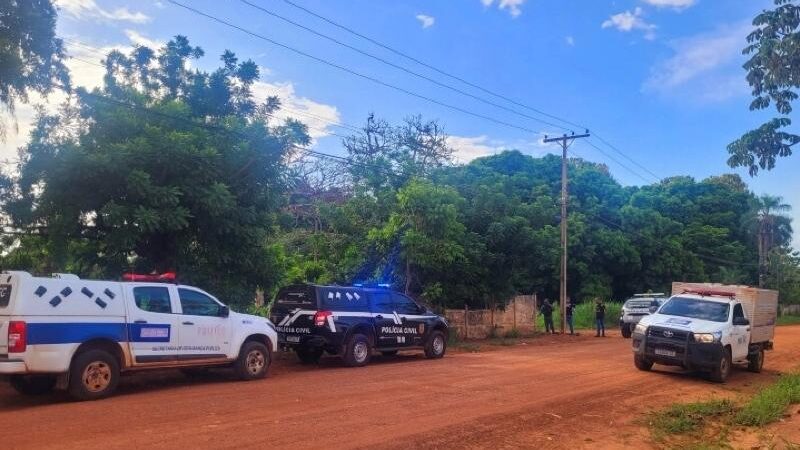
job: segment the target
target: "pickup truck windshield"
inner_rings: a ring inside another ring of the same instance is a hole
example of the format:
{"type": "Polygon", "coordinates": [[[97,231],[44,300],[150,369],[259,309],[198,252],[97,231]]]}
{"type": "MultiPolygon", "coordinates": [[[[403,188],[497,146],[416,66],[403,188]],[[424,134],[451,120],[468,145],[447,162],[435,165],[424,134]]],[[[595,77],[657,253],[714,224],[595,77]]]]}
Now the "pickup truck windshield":
{"type": "Polygon", "coordinates": [[[660,314],[685,317],[716,322],[727,322],[730,308],[729,304],[684,297],[673,297],[663,306],[659,312],[660,314]]]}

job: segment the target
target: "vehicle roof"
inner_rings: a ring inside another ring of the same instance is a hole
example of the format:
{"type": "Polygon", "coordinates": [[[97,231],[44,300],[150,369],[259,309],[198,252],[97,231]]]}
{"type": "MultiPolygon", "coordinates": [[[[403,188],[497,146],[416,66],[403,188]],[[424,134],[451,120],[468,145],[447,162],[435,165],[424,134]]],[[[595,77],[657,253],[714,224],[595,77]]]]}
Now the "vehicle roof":
{"type": "Polygon", "coordinates": [[[311,286],[316,288],[337,289],[356,289],[368,292],[398,292],[388,287],[367,286],[345,285],[330,285],[312,284],[310,283],[305,286],[311,286]]]}
{"type": "Polygon", "coordinates": [[[712,295],[705,296],[703,295],[692,293],[683,293],[681,294],[677,294],[672,296],[671,298],[677,297],[694,299],[726,304],[730,303],[735,300],[735,297],[720,296],[712,295]]]}

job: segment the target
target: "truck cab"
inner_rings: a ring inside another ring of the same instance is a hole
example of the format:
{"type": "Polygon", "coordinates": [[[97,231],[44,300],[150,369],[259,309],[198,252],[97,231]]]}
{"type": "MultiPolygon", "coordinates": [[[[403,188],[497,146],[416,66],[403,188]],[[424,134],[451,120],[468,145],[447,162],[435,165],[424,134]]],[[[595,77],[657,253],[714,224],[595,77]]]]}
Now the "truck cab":
{"type": "Polygon", "coordinates": [[[656,364],[679,366],[689,369],[709,372],[711,379],[717,382],[725,382],[734,364],[747,364],[749,371],[760,372],[764,362],[764,350],[771,347],[771,341],[756,342],[752,339],[753,329],[746,305],[730,292],[688,291],[670,298],[654,314],[643,317],[634,327],[632,338],[635,366],[641,370],[648,371],[656,364]]]}
{"type": "Polygon", "coordinates": [[[118,383],[120,373],[155,368],[193,369],[214,366],[231,366],[243,380],[266,377],[272,353],[277,347],[277,336],[274,326],[265,318],[235,313],[212,295],[196,287],[175,283],[174,275],[128,275],[121,281],[85,280],[70,274],[58,274],[52,278],[35,277],[26,272],[3,272],[0,276],[0,376],[6,376],[16,390],[28,394],[43,393],[57,386],[65,388],[77,399],[86,400],[102,398],[111,394],[118,383]]]}

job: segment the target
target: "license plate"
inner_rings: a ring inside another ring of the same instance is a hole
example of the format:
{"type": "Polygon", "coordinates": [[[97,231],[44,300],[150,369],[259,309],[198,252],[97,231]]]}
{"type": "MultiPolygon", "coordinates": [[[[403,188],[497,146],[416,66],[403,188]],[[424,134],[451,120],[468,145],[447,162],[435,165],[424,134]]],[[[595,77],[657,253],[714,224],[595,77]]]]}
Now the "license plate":
{"type": "Polygon", "coordinates": [[[295,343],[299,343],[300,341],[300,336],[287,336],[286,339],[287,342],[295,343]]]}
{"type": "Polygon", "coordinates": [[[676,356],[676,352],[674,350],[670,350],[666,349],[656,348],[655,350],[655,354],[661,356],[674,357],[676,356]]]}

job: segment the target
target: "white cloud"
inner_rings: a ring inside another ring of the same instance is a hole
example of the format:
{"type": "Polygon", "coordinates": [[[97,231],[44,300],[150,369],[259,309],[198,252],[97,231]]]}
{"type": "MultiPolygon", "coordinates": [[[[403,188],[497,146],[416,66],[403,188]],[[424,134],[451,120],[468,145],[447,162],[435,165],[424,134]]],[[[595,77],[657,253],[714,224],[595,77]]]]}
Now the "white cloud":
{"type": "Polygon", "coordinates": [[[435,22],[435,18],[434,17],[423,14],[419,14],[415,16],[417,17],[416,18],[421,24],[423,29],[429,28],[429,27],[433,26],[435,22]]]}
{"type": "Polygon", "coordinates": [[[138,11],[134,12],[125,7],[112,10],[108,10],[101,7],[93,0],[56,0],[56,5],[71,18],[78,20],[96,20],[119,21],[125,21],[135,23],[144,23],[148,22],[152,19],[143,13],[138,11]]]}
{"type": "Polygon", "coordinates": [[[656,25],[646,22],[643,17],[643,11],[641,7],[636,7],[633,12],[629,11],[625,11],[621,13],[613,15],[601,24],[602,28],[614,28],[622,32],[630,32],[634,30],[643,31],[645,39],[651,40],[655,38],[656,25]]]}
{"type": "MultiPolygon", "coordinates": [[[[454,150],[454,158],[456,163],[465,164],[475,159],[500,153],[507,150],[519,150],[520,152],[534,156],[541,156],[555,151],[553,146],[549,144],[543,144],[541,139],[535,141],[525,140],[519,140],[509,141],[493,139],[485,135],[475,136],[451,136],[448,136],[447,144],[454,150]]],[[[545,135],[540,133],[542,137],[545,135]]]]}
{"type": "Polygon", "coordinates": [[[315,140],[331,134],[330,127],[334,124],[340,123],[340,113],[335,106],[322,103],[297,95],[293,83],[289,82],[269,82],[259,81],[253,84],[253,92],[258,102],[263,102],[268,96],[278,96],[282,105],[281,109],[274,115],[277,120],[284,120],[288,118],[293,118],[307,125],[309,134],[315,140]]]}
{"type": "Polygon", "coordinates": [[[566,36],[565,38],[565,42],[570,46],[574,46],[575,44],[575,40],[573,36],[566,36]]]}
{"type": "Polygon", "coordinates": [[[677,9],[683,9],[688,8],[692,6],[696,3],[696,0],[644,0],[644,2],[650,5],[661,8],[667,7],[677,9]]]}
{"type": "Polygon", "coordinates": [[[746,37],[752,27],[747,24],[726,27],[714,32],[678,40],[671,43],[675,55],[658,64],[651,70],[651,75],[642,86],[644,91],[668,93],[691,84],[704,86],[703,90],[697,94],[701,99],[719,101],[746,91],[746,83],[740,67],[742,58],[741,50],[746,43],[746,37]]]}
{"type": "Polygon", "coordinates": [[[149,38],[141,34],[135,30],[127,29],[123,32],[134,45],[144,46],[154,50],[158,50],[165,45],[165,42],[149,38]]]}
{"type": "Polygon", "coordinates": [[[527,1],[525,0],[481,0],[482,4],[487,7],[491,7],[493,4],[497,3],[499,9],[503,10],[507,10],[511,16],[515,18],[522,14],[521,6],[527,1]]]}

